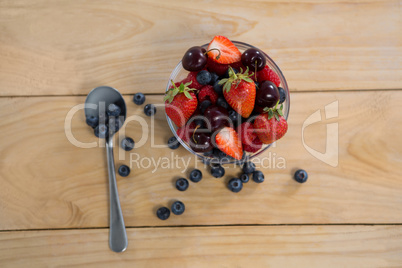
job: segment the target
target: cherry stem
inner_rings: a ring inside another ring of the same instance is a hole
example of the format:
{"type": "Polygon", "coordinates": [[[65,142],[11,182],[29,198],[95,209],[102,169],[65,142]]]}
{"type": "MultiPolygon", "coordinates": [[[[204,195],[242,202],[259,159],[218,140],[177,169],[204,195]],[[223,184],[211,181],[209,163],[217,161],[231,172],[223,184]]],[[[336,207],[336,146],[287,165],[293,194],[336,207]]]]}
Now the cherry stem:
{"type": "Polygon", "coordinates": [[[213,48],[209,50],[204,53],[205,56],[208,52],[209,52],[213,50],[217,50],[219,53],[217,57],[216,58],[217,61],[219,59],[221,55],[221,51],[217,48],[213,48]]]}
{"type": "Polygon", "coordinates": [[[192,138],[195,144],[196,143],[197,145],[196,139],[195,141],[194,135],[196,131],[200,126],[201,125],[197,125],[194,130],[193,133],[192,138]]]}

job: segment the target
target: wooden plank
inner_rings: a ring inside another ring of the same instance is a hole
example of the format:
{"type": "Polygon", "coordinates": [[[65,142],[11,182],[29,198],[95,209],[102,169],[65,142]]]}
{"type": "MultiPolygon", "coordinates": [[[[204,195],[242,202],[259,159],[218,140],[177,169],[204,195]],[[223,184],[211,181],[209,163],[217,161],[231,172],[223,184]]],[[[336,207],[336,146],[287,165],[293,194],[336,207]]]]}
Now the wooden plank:
{"type": "Polygon", "coordinates": [[[0,262],[3,267],[70,267],[74,266],[87,267],[153,267],[237,267],[378,267],[399,267],[402,261],[402,226],[269,226],[235,227],[148,228],[128,229],[129,244],[126,253],[112,253],[108,248],[108,229],[11,232],[0,233],[0,262]]]}
{"type": "MultiPolygon", "coordinates": [[[[128,116],[137,115],[139,119],[128,123],[123,130],[137,142],[137,148],[130,152],[115,150],[116,165],[125,164],[133,166],[129,178],[118,177],[118,187],[124,215],[127,226],[239,224],[368,223],[402,223],[402,137],[398,127],[402,125],[402,114],[398,112],[402,98],[402,91],[367,92],[320,93],[293,93],[289,123],[289,132],[276,146],[263,154],[256,166],[265,173],[266,181],[260,185],[250,181],[239,194],[231,193],[225,186],[228,179],[241,173],[239,167],[227,166],[224,179],[213,179],[206,168],[183,148],[173,151],[168,148],[157,148],[151,144],[153,135],[155,145],[163,146],[172,134],[166,123],[163,109],[159,108],[155,117],[155,135],[150,131],[151,119],[143,114],[143,106],[136,106],[127,96],[128,116]],[[337,100],[339,104],[339,117],[316,123],[305,129],[305,143],[317,151],[325,151],[326,123],[339,123],[339,163],[337,167],[333,167],[312,156],[303,145],[301,138],[302,124],[312,113],[337,100]],[[156,219],[155,210],[160,206],[166,206],[176,199],[182,200],[186,205],[186,212],[181,217],[171,217],[167,222],[156,219]],[[188,171],[197,166],[205,175],[200,183],[192,183],[186,192],[178,192],[172,183],[180,176],[188,177],[188,171]],[[297,167],[307,169],[310,177],[307,183],[301,185],[292,180],[292,174],[297,167]],[[147,137],[146,143],[140,147],[141,137],[147,137]],[[144,120],[144,129],[137,120],[144,120]],[[189,163],[187,171],[184,163],[189,163]]],[[[0,230],[51,228],[108,227],[108,197],[105,149],[100,147],[84,149],[75,146],[67,139],[64,127],[66,114],[74,105],[83,104],[85,97],[0,98],[2,117],[0,125],[0,230]]],[[[97,142],[96,138],[84,121],[84,114],[80,110],[72,119],[72,134],[81,142],[97,142]]],[[[158,96],[147,97],[147,103],[161,103],[163,98],[158,96]]]]}
{"type": "Polygon", "coordinates": [[[125,1],[81,2],[69,1],[57,2],[46,0],[36,1],[18,0],[14,1],[0,1],[0,14],[0,96],[46,95],[85,95],[88,90],[103,84],[114,86],[124,93],[134,93],[140,91],[148,93],[160,93],[165,87],[170,73],[189,47],[209,42],[215,34],[225,35],[234,40],[248,42],[266,51],[280,66],[292,91],[306,90],[311,91],[361,89],[402,89],[402,24],[399,0],[375,1],[279,1],[219,1],[211,5],[207,0],[196,5],[187,1],[125,1]]]}

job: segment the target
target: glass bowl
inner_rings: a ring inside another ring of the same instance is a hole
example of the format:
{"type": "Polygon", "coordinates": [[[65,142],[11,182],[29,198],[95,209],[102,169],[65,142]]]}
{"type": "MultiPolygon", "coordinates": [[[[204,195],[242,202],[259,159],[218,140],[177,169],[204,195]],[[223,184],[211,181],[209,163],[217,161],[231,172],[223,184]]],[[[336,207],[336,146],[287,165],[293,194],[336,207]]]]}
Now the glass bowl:
{"type": "MultiPolygon", "coordinates": [[[[258,151],[254,153],[250,153],[246,152],[242,160],[237,160],[233,158],[229,157],[217,158],[213,156],[207,156],[202,153],[195,152],[190,148],[189,144],[184,141],[178,137],[177,132],[177,127],[167,115],[167,121],[169,126],[171,130],[174,135],[184,148],[201,159],[205,163],[212,163],[216,162],[220,164],[228,164],[232,163],[241,162],[245,160],[245,159],[249,160],[253,158],[258,156],[268,149],[272,144],[263,144],[262,148],[258,151]]],[[[285,91],[286,95],[286,99],[283,105],[283,116],[287,121],[290,107],[290,102],[289,91],[288,86],[286,80],[281,71],[274,61],[264,52],[263,53],[266,59],[267,65],[279,76],[280,80],[280,85],[285,91]]],[[[172,85],[171,81],[178,82],[186,78],[189,72],[183,68],[181,60],[172,72],[170,76],[166,88],[167,92],[172,85]]],[[[250,48],[257,48],[249,44],[237,41],[232,41],[240,51],[242,53],[246,50],[250,48]]],[[[204,44],[202,47],[206,49],[209,44],[204,44]]]]}

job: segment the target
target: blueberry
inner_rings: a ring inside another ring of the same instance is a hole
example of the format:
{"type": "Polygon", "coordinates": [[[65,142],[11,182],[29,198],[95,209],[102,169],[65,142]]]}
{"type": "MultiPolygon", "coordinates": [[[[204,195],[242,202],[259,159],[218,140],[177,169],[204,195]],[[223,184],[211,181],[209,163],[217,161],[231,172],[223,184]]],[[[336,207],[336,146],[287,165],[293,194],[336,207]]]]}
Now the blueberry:
{"type": "Polygon", "coordinates": [[[221,96],[223,95],[223,85],[219,84],[219,80],[217,81],[213,84],[213,88],[216,93],[221,96]]]}
{"type": "Polygon", "coordinates": [[[211,104],[212,106],[212,102],[209,100],[205,100],[201,102],[200,107],[200,111],[203,115],[205,111],[211,104]]]}
{"type": "Polygon", "coordinates": [[[171,136],[173,137],[169,138],[168,143],[168,147],[173,150],[179,148],[180,144],[176,137],[175,136],[171,136]]]}
{"type": "Polygon", "coordinates": [[[280,95],[280,99],[279,104],[282,104],[286,99],[286,95],[285,91],[282,87],[278,87],[279,95],[280,95]]]}
{"type": "Polygon", "coordinates": [[[217,100],[216,104],[219,106],[224,107],[222,108],[228,109],[229,107],[229,105],[223,97],[219,97],[217,100]]]}
{"type": "Polygon", "coordinates": [[[229,118],[235,126],[236,125],[239,123],[241,123],[241,116],[234,110],[230,110],[228,113],[229,118]]]}
{"type": "Polygon", "coordinates": [[[176,186],[177,190],[182,191],[184,191],[188,189],[189,185],[189,183],[187,179],[183,178],[180,178],[176,180],[176,186]]]}
{"type": "Polygon", "coordinates": [[[189,179],[193,182],[199,182],[202,178],[202,172],[200,170],[196,169],[195,169],[191,171],[189,179]]]}
{"type": "Polygon", "coordinates": [[[119,175],[123,177],[127,177],[130,173],[130,168],[126,165],[121,165],[118,169],[118,171],[119,175]]]}
{"type": "Polygon", "coordinates": [[[205,152],[202,154],[207,157],[213,157],[214,153],[214,151],[212,150],[205,152]]]}
{"type": "Polygon", "coordinates": [[[306,182],[308,178],[308,175],[306,171],[302,169],[300,169],[296,171],[294,175],[294,178],[297,182],[302,183],[306,182]]]}
{"type": "Polygon", "coordinates": [[[136,93],[133,97],[133,102],[138,105],[142,105],[145,101],[145,95],[142,93],[136,93]]]}
{"type": "Polygon", "coordinates": [[[107,135],[108,131],[108,127],[104,124],[100,124],[94,129],[94,133],[96,137],[101,138],[105,138],[107,135]]]}
{"type": "MultiPolygon", "coordinates": [[[[223,78],[229,78],[229,73],[230,69],[229,67],[223,76],[223,78]]],[[[233,70],[235,74],[239,73],[239,70],[238,70],[234,68],[231,69],[233,70]]]]}
{"type": "Polygon", "coordinates": [[[262,183],[264,180],[264,174],[260,171],[254,171],[253,174],[253,181],[257,183],[262,183]]]}
{"type": "Polygon", "coordinates": [[[156,107],[152,104],[149,104],[145,105],[144,109],[144,113],[148,116],[151,116],[155,114],[156,112],[156,107]]]}
{"type": "Polygon", "coordinates": [[[222,166],[218,165],[216,166],[211,167],[211,175],[216,178],[220,178],[224,176],[225,172],[225,170],[222,166]]]}
{"type": "Polygon", "coordinates": [[[121,147],[126,151],[131,151],[134,147],[135,143],[133,139],[129,137],[125,137],[121,142],[121,147]]]}
{"type": "Polygon", "coordinates": [[[162,220],[165,220],[169,218],[170,214],[170,210],[166,207],[161,207],[157,210],[157,214],[156,212],[158,218],[162,220]]]}
{"type": "Polygon", "coordinates": [[[93,128],[95,128],[99,123],[99,117],[97,116],[88,116],[86,119],[86,124],[93,128]]]}
{"type": "Polygon", "coordinates": [[[229,181],[228,186],[228,187],[231,191],[236,193],[241,191],[243,187],[243,185],[242,181],[238,178],[233,178],[229,181]]]}
{"type": "Polygon", "coordinates": [[[247,161],[249,162],[245,162],[242,167],[243,172],[247,174],[253,173],[255,170],[255,164],[253,162],[247,161]]]}
{"type": "Polygon", "coordinates": [[[213,85],[218,81],[219,77],[216,73],[212,72],[210,73],[211,75],[211,79],[210,84],[213,85]]]}
{"type": "Polygon", "coordinates": [[[116,133],[123,125],[123,123],[119,117],[109,117],[109,129],[111,133],[116,133]]]}
{"type": "Polygon", "coordinates": [[[211,78],[211,73],[206,70],[202,70],[197,74],[196,78],[197,82],[202,85],[207,85],[211,82],[212,76],[211,78]]]}
{"type": "Polygon", "coordinates": [[[171,209],[172,213],[176,215],[180,215],[184,213],[185,209],[185,205],[180,201],[176,201],[172,204],[171,209]]]}
{"type": "Polygon", "coordinates": [[[243,183],[247,183],[249,180],[249,175],[245,173],[243,173],[242,175],[241,173],[240,179],[242,182],[243,183]]]}
{"type": "Polygon", "coordinates": [[[108,106],[107,113],[110,116],[119,116],[121,112],[120,106],[119,108],[118,106],[114,104],[111,104],[108,106]]]}

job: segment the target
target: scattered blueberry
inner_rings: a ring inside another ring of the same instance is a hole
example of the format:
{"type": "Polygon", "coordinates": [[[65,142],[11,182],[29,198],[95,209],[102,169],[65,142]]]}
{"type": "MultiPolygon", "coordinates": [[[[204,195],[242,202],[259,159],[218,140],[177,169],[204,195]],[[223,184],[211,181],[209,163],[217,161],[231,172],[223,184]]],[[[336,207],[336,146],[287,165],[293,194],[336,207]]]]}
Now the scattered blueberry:
{"type": "Polygon", "coordinates": [[[247,183],[249,180],[249,175],[245,173],[243,173],[242,175],[241,173],[240,179],[242,182],[243,183],[247,183]]]}
{"type": "Polygon", "coordinates": [[[278,87],[278,89],[280,97],[279,104],[282,104],[286,99],[286,95],[285,91],[282,87],[278,87]]]}
{"type": "Polygon", "coordinates": [[[172,204],[171,209],[172,213],[176,215],[180,215],[184,213],[185,209],[185,205],[180,201],[176,201],[172,204]]]}
{"type": "Polygon", "coordinates": [[[152,104],[149,104],[145,105],[144,109],[144,113],[148,116],[151,116],[155,114],[156,112],[156,107],[152,104]]]}
{"type": "Polygon", "coordinates": [[[170,210],[166,207],[161,207],[157,210],[157,214],[156,212],[158,218],[162,220],[165,220],[169,218],[170,214],[170,210]]]}
{"type": "Polygon", "coordinates": [[[219,84],[219,80],[217,81],[213,84],[213,88],[216,93],[221,96],[222,94],[223,96],[223,85],[219,84]]]}
{"type": "Polygon", "coordinates": [[[300,169],[296,171],[294,175],[294,178],[297,182],[302,183],[306,182],[308,178],[308,175],[306,171],[302,169],[300,169]]]}
{"type": "Polygon", "coordinates": [[[262,183],[264,180],[264,174],[260,171],[254,171],[253,174],[253,181],[257,183],[262,183]]]}
{"type": "Polygon", "coordinates": [[[225,170],[221,165],[217,165],[212,167],[211,168],[211,175],[216,178],[220,178],[224,176],[225,172],[225,170]]]}
{"type": "Polygon", "coordinates": [[[238,178],[233,178],[229,181],[228,186],[228,188],[233,192],[238,193],[236,192],[240,192],[243,187],[243,185],[242,181],[238,178]]]}
{"type": "Polygon", "coordinates": [[[118,169],[118,171],[119,175],[123,177],[127,177],[130,173],[130,168],[126,165],[121,165],[118,169]]]}
{"type": "Polygon", "coordinates": [[[223,97],[219,97],[217,100],[216,104],[219,106],[224,107],[222,108],[228,109],[229,107],[229,105],[223,97]]]}
{"type": "Polygon", "coordinates": [[[202,172],[200,170],[196,169],[195,169],[191,171],[189,179],[193,182],[199,182],[202,178],[202,172]]]}
{"type": "Polygon", "coordinates": [[[108,127],[104,124],[100,124],[94,129],[94,133],[96,137],[101,138],[105,138],[107,135],[108,131],[108,127]]]}
{"type": "Polygon", "coordinates": [[[212,102],[209,100],[205,100],[201,102],[200,107],[200,111],[203,115],[205,111],[211,104],[212,106],[212,102]]]}
{"type": "Polygon", "coordinates": [[[177,190],[182,191],[184,191],[188,189],[189,185],[188,180],[184,178],[180,178],[176,180],[176,186],[177,190]]]}
{"type": "Polygon", "coordinates": [[[133,139],[129,137],[125,137],[121,142],[121,147],[126,151],[131,151],[134,147],[135,143],[133,139]]]}
{"type": "Polygon", "coordinates": [[[213,85],[214,85],[217,80],[218,82],[219,77],[216,73],[212,72],[210,73],[211,75],[211,79],[210,84],[213,85]]]}
{"type": "Polygon", "coordinates": [[[207,85],[211,82],[212,76],[211,78],[211,73],[206,70],[202,70],[197,74],[196,78],[197,82],[202,85],[207,85]]]}
{"type": "Polygon", "coordinates": [[[145,101],[145,95],[142,93],[136,93],[133,97],[133,102],[138,105],[142,105],[145,101]]]}
{"type": "Polygon", "coordinates": [[[95,128],[99,123],[99,117],[95,116],[88,116],[86,119],[86,124],[92,127],[93,128],[95,128]]]}
{"type": "Polygon", "coordinates": [[[120,106],[119,108],[118,106],[114,104],[111,104],[108,106],[107,113],[110,116],[119,116],[121,112],[120,106]]]}
{"type": "Polygon", "coordinates": [[[255,164],[253,162],[247,161],[249,162],[245,162],[242,167],[243,172],[247,174],[253,173],[255,170],[255,164]]]}
{"type": "Polygon", "coordinates": [[[173,137],[169,138],[168,143],[168,147],[173,150],[179,148],[180,144],[176,137],[175,136],[171,136],[173,137]]]}

